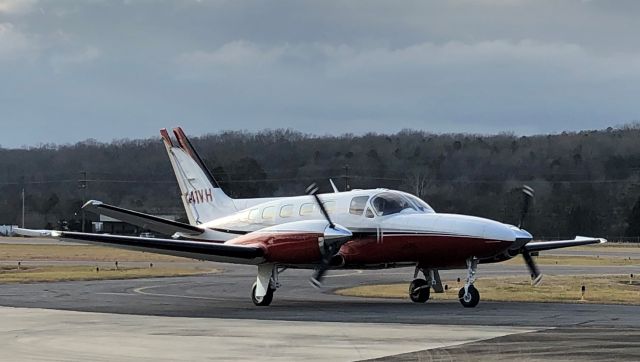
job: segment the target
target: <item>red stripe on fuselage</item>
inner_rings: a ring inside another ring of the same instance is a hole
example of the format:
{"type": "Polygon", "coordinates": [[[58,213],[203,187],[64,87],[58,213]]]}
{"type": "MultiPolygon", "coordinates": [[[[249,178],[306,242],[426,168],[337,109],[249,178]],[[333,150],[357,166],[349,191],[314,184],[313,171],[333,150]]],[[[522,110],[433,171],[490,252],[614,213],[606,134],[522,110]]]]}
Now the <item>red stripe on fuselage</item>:
{"type": "Polygon", "coordinates": [[[375,237],[367,237],[351,241],[341,247],[340,253],[344,256],[346,264],[362,265],[375,264],[413,262],[420,263],[433,267],[441,268],[465,266],[466,259],[470,257],[487,258],[498,254],[512,245],[511,241],[490,240],[478,238],[437,235],[385,235],[379,240],[375,237]]]}

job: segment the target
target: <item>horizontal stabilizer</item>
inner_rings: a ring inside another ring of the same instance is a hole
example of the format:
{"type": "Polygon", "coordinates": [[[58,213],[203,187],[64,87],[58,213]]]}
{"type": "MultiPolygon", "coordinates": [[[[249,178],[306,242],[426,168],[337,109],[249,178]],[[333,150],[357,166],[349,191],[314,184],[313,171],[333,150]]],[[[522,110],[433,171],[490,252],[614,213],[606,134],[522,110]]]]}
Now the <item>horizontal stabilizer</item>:
{"type": "Polygon", "coordinates": [[[530,252],[550,250],[569,247],[594,244],[605,243],[607,239],[577,236],[575,239],[569,240],[548,241],[534,242],[530,242],[524,246],[525,250],[530,252]]]}
{"type": "Polygon", "coordinates": [[[101,214],[124,222],[167,235],[172,235],[178,232],[187,235],[193,236],[202,234],[205,231],[199,227],[147,214],[110,205],[95,200],[91,200],[84,205],[83,209],[97,214],[101,214]]]}

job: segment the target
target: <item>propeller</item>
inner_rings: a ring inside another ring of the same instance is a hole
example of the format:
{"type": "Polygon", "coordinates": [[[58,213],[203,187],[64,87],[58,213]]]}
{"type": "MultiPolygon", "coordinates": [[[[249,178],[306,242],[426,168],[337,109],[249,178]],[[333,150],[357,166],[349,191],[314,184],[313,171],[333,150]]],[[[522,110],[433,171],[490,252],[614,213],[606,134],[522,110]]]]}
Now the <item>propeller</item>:
{"type": "Polygon", "coordinates": [[[314,272],[309,282],[315,287],[318,288],[322,285],[322,280],[327,270],[330,268],[332,259],[339,250],[341,246],[352,238],[352,233],[345,229],[334,224],[322,202],[317,194],[319,188],[316,183],[313,183],[306,188],[306,193],[313,196],[321,212],[329,225],[325,230],[324,237],[319,241],[319,245],[322,257],[320,263],[314,272]]]}
{"type": "MultiPolygon", "coordinates": [[[[524,245],[521,250],[521,253],[528,268],[531,276],[533,285],[538,285],[542,279],[542,275],[539,270],[529,251],[526,247],[526,245],[524,245]]],[[[525,219],[527,215],[535,194],[534,189],[526,185],[523,185],[522,189],[523,197],[523,203],[519,221],[518,226],[519,229],[522,229],[525,219]]]]}

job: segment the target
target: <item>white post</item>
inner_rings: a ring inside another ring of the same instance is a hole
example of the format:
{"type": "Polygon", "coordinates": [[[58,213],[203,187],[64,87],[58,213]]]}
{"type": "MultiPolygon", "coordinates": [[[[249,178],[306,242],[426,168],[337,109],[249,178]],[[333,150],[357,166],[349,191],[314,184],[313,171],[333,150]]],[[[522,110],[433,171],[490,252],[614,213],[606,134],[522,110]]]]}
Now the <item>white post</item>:
{"type": "Polygon", "coordinates": [[[23,187],[22,192],[22,228],[25,228],[25,190],[23,187]]]}

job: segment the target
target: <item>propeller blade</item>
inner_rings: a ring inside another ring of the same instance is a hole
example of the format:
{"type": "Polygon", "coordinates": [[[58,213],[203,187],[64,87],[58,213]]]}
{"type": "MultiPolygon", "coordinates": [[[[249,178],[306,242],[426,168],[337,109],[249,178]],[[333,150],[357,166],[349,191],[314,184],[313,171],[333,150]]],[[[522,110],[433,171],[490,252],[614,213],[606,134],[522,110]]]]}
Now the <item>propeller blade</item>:
{"type": "Polygon", "coordinates": [[[524,249],[523,251],[522,249],[522,255],[528,268],[529,269],[532,280],[532,284],[535,286],[539,284],[542,278],[542,275],[539,270],[536,264],[528,250],[524,249]]]}
{"type": "Polygon", "coordinates": [[[307,194],[313,196],[315,200],[323,215],[329,224],[329,227],[333,229],[335,225],[330,218],[329,215],[320,199],[317,194],[317,193],[319,189],[316,183],[312,183],[312,184],[308,186],[306,190],[307,194]]]}
{"type": "Polygon", "coordinates": [[[323,258],[323,262],[315,269],[313,274],[310,280],[311,285],[316,288],[320,288],[322,285],[322,280],[326,272],[329,268],[329,263],[325,263],[323,258]]]}
{"type": "Polygon", "coordinates": [[[313,197],[322,213],[329,225],[325,230],[324,237],[320,243],[320,247],[322,258],[309,281],[314,287],[319,288],[322,286],[322,279],[331,266],[331,262],[333,258],[339,251],[342,245],[352,238],[352,232],[334,224],[322,202],[317,194],[319,188],[316,183],[313,183],[307,187],[306,192],[313,197]]]}
{"type": "Polygon", "coordinates": [[[524,227],[524,222],[525,218],[528,213],[530,206],[535,194],[534,189],[526,185],[523,185],[522,189],[523,195],[523,205],[518,225],[518,228],[522,229],[523,225],[524,227]]]}

